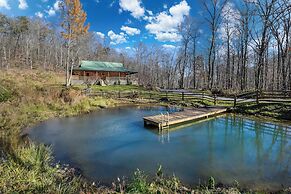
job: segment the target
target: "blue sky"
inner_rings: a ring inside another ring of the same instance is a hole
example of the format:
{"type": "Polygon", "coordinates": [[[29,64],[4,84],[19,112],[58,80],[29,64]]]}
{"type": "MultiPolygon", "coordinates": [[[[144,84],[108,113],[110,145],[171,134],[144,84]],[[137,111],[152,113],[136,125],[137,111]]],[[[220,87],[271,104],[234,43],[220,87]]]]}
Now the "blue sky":
{"type": "MultiPolygon", "coordinates": [[[[137,43],[141,41],[147,44],[155,44],[163,46],[170,49],[179,44],[181,36],[177,30],[177,25],[181,23],[184,17],[190,15],[197,18],[202,17],[201,6],[198,0],[81,0],[84,9],[87,13],[87,21],[91,24],[90,31],[94,32],[99,37],[104,37],[107,43],[116,48],[127,48],[132,47],[137,43]]],[[[57,5],[56,0],[0,0],[0,12],[12,16],[21,16],[40,17],[44,19],[57,24],[59,21],[59,11],[57,5]]]]}

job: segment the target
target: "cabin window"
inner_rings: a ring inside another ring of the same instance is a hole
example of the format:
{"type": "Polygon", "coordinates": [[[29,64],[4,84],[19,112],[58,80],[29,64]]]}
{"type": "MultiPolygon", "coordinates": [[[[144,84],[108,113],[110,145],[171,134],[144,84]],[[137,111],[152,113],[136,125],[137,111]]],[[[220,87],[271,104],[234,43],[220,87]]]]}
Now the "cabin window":
{"type": "Polygon", "coordinates": [[[87,73],[86,72],[86,76],[89,76],[91,74],[87,73]]]}

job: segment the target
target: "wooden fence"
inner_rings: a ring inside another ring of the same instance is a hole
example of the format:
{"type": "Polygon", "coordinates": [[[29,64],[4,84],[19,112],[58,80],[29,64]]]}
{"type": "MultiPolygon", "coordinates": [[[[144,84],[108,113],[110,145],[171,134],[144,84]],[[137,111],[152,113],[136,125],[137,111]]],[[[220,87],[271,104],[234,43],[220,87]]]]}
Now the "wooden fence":
{"type": "Polygon", "coordinates": [[[97,91],[92,91],[88,90],[84,93],[89,96],[99,96],[104,97],[122,99],[120,98],[134,99],[139,98],[151,100],[168,101],[181,102],[195,102],[199,101],[206,104],[213,105],[217,105],[236,106],[240,104],[255,103],[259,104],[260,102],[267,103],[291,102],[291,91],[254,91],[237,94],[226,96],[220,96],[201,91],[202,92],[170,91],[162,91],[158,92],[150,91],[119,91],[113,92],[105,91],[107,92],[97,91]]]}

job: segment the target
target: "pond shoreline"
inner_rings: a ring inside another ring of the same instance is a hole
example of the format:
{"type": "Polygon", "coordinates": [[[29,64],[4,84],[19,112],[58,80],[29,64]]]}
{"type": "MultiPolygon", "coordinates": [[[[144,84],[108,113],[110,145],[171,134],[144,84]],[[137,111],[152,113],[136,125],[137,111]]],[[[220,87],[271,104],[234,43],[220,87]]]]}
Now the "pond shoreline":
{"type": "MultiPolygon", "coordinates": [[[[138,104],[122,103],[124,104],[119,104],[112,106],[104,108],[101,108],[104,109],[113,109],[122,107],[126,107],[130,106],[134,107],[141,106],[149,107],[156,106],[161,106],[161,105],[156,103],[154,104],[138,104]]],[[[233,188],[232,185],[226,185],[222,183],[218,183],[220,189],[222,188],[226,189],[230,188],[233,188]]],[[[271,192],[279,192],[283,190],[258,190],[256,191],[271,192]]],[[[94,110],[91,112],[85,113],[80,115],[85,115],[89,114],[93,112],[93,113],[95,112],[97,113],[102,109],[97,109],[98,110],[94,110]]],[[[83,174],[81,170],[79,168],[78,166],[70,166],[72,167],[80,170],[77,170],[81,175],[83,174]]],[[[84,177],[86,180],[92,183],[94,182],[92,179],[84,177]]],[[[252,191],[246,188],[242,188],[239,190],[244,191],[252,191]]],[[[107,187],[111,185],[109,183],[107,184],[100,184],[104,187],[107,187]]],[[[186,188],[192,188],[188,185],[185,185],[186,188]]],[[[196,184],[196,185],[192,185],[192,187],[195,186],[193,187],[200,186],[196,184]]],[[[130,180],[130,177],[127,177],[126,180],[130,180]]],[[[73,117],[77,116],[81,116],[79,115],[76,115],[73,117]]],[[[52,118],[55,119],[59,119],[57,118],[52,118]]],[[[256,118],[258,117],[253,117],[256,118]]],[[[167,107],[166,105],[165,107],[167,107]]]]}
{"type": "MultiPolygon", "coordinates": [[[[183,107],[178,105],[178,106],[166,103],[155,101],[157,102],[144,102],[142,99],[141,101],[137,100],[129,100],[126,102],[121,102],[117,101],[112,105],[104,107],[97,107],[90,110],[89,112],[87,111],[79,113],[66,115],[59,116],[55,116],[39,121],[33,125],[29,124],[29,127],[25,127],[23,130],[22,128],[20,136],[22,138],[26,138],[28,134],[28,131],[35,127],[36,126],[40,125],[45,122],[56,119],[71,117],[76,117],[89,114],[93,112],[97,112],[103,109],[107,109],[114,108],[129,106],[154,106],[175,107],[183,107]]],[[[87,184],[92,184],[93,188],[94,188],[96,183],[88,178],[84,177],[82,174],[82,170],[77,167],[79,166],[70,166],[66,164],[61,164],[61,168],[64,172],[67,171],[73,171],[77,172],[76,176],[82,176],[85,182],[86,180],[87,184]]],[[[231,111],[234,114],[238,114],[242,115],[261,119],[270,118],[272,117],[261,116],[246,114],[238,113],[231,111]]],[[[223,183],[219,183],[217,184],[221,187],[216,188],[219,190],[230,189],[232,190],[234,188],[230,186],[232,185],[224,185],[223,183]]],[[[257,191],[264,192],[271,192],[280,193],[280,192],[284,191],[284,189],[282,190],[259,190],[257,191]]],[[[108,191],[108,189],[110,190],[109,184],[102,184],[97,187],[101,186],[99,187],[108,191]]],[[[272,122],[276,122],[282,123],[282,121],[286,121],[287,120],[272,119],[271,123],[272,122]]],[[[243,191],[247,191],[250,192],[250,190],[246,188],[240,188],[239,190],[243,191]]],[[[58,161],[57,163],[51,164],[54,166],[59,165],[58,161]]],[[[33,141],[29,140],[30,143],[34,143],[33,141]]],[[[189,189],[189,186],[184,187],[189,189]]],[[[129,181],[130,177],[128,177],[129,181]]]]}

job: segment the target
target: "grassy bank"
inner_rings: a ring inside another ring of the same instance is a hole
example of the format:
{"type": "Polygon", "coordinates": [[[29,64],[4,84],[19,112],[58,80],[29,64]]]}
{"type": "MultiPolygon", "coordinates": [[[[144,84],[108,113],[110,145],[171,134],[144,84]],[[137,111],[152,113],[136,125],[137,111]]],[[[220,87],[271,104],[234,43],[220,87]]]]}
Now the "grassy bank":
{"type": "Polygon", "coordinates": [[[88,98],[82,95],[81,89],[75,88],[66,89],[62,85],[63,77],[54,73],[45,73],[41,71],[9,70],[11,71],[0,71],[0,154],[0,193],[10,193],[14,192],[21,193],[76,193],[82,191],[91,191],[94,187],[88,186],[86,181],[76,175],[73,169],[59,167],[51,165],[52,157],[50,149],[43,146],[36,146],[32,144],[23,142],[20,137],[22,130],[30,127],[41,121],[55,117],[60,117],[76,115],[89,112],[97,109],[116,105],[118,102],[112,99],[94,98],[88,98]]]}
{"type": "MultiPolygon", "coordinates": [[[[177,177],[168,177],[163,175],[162,168],[159,168],[155,177],[147,177],[146,173],[137,170],[130,179],[122,180],[118,179],[112,183],[112,187],[105,187],[97,185],[84,179],[76,170],[61,164],[54,164],[51,149],[43,145],[34,145],[33,143],[22,141],[20,137],[22,129],[28,128],[44,120],[55,117],[62,117],[76,115],[85,113],[102,108],[114,106],[122,103],[117,100],[108,98],[94,97],[88,98],[82,94],[82,88],[77,87],[68,89],[62,86],[64,76],[51,72],[10,70],[8,71],[0,71],[0,180],[0,193],[240,193],[239,189],[231,188],[219,188],[212,177],[208,182],[196,188],[189,188],[182,184],[177,177]]],[[[119,89],[125,91],[138,90],[143,91],[140,87],[126,86],[114,86],[110,87],[94,88],[97,90],[111,90],[119,89]]],[[[233,187],[238,187],[237,183],[234,183],[233,187]]]]}
{"type": "Polygon", "coordinates": [[[19,136],[21,129],[29,127],[39,122],[54,117],[59,117],[77,115],[83,113],[89,112],[98,108],[101,108],[109,106],[114,106],[117,102],[116,100],[99,98],[100,97],[92,98],[86,98],[78,88],[72,88],[68,89],[62,86],[63,77],[61,77],[53,73],[44,73],[40,71],[0,71],[1,94],[0,115],[1,113],[0,124],[2,135],[12,145],[18,145],[19,136]]]}
{"type": "Polygon", "coordinates": [[[245,104],[237,106],[235,110],[234,108],[234,112],[244,114],[257,116],[262,117],[267,117],[278,120],[286,120],[291,121],[291,103],[265,103],[261,102],[260,104],[252,103],[245,104]]]}

